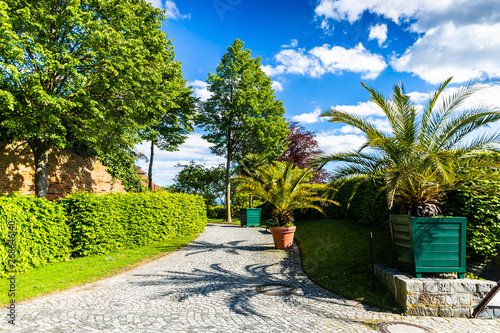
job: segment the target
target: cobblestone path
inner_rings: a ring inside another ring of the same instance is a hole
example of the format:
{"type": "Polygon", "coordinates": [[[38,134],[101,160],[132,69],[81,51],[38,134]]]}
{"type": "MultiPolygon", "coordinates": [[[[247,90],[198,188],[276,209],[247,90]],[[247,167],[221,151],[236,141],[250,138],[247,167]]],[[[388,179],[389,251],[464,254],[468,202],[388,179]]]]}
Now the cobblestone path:
{"type": "Polygon", "coordinates": [[[300,270],[298,251],[281,251],[273,248],[271,235],[266,230],[259,228],[242,228],[230,225],[209,225],[204,233],[188,246],[151,263],[113,277],[88,285],[21,303],[16,307],[17,315],[15,328],[3,321],[0,325],[0,331],[19,332],[210,332],[374,332],[373,324],[380,321],[403,321],[428,327],[438,332],[500,333],[500,320],[492,320],[418,317],[406,317],[379,311],[356,302],[343,299],[325,291],[309,281],[300,270]],[[293,286],[297,292],[291,295],[274,296],[260,293],[258,288],[264,285],[282,285],[293,286]]]}

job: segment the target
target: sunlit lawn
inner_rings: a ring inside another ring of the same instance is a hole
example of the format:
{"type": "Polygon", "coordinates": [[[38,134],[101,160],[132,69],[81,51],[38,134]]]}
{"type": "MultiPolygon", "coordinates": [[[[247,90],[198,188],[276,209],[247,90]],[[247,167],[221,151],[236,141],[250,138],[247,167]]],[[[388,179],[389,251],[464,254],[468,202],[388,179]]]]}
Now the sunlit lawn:
{"type": "MultiPolygon", "coordinates": [[[[194,240],[198,235],[194,235],[184,236],[140,248],[125,250],[108,254],[78,258],[63,262],[53,264],[25,273],[16,275],[16,293],[15,298],[16,302],[76,286],[96,281],[105,277],[111,276],[138,266],[161,257],[180,248],[194,240]]],[[[0,279],[0,305],[6,305],[12,297],[8,297],[9,281],[5,278],[0,279]]]]}

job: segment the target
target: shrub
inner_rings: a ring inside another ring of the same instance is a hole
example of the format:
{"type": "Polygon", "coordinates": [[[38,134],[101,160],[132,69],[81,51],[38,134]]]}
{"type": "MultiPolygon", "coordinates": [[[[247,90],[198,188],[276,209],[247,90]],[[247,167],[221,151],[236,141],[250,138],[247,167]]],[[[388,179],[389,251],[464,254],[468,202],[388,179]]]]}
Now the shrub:
{"type": "Polygon", "coordinates": [[[70,253],[70,230],[66,222],[66,216],[63,208],[53,202],[31,196],[22,196],[16,194],[0,197],[0,276],[5,276],[10,269],[8,265],[8,252],[11,243],[9,237],[9,222],[14,222],[16,233],[16,272],[25,272],[33,268],[47,265],[47,264],[66,260],[70,253]]]}
{"type": "MultiPolygon", "coordinates": [[[[497,193],[485,193],[480,191],[476,191],[474,184],[470,184],[470,190],[452,191],[448,193],[446,202],[443,206],[443,215],[458,216],[463,216],[467,218],[467,256],[476,255],[487,258],[495,255],[500,252],[500,200],[497,193]]],[[[496,181],[484,181],[480,182],[476,182],[491,188],[500,188],[500,182],[496,181]]]]}
{"type": "Polygon", "coordinates": [[[98,196],[82,192],[73,194],[59,201],[65,207],[69,217],[68,221],[72,231],[72,236],[71,240],[74,256],[83,256],[95,254],[104,254],[123,249],[142,246],[174,237],[202,232],[207,222],[206,208],[203,199],[199,196],[176,193],[156,192],[117,194],[110,194],[98,196]]]}
{"type": "MultiPolygon", "coordinates": [[[[224,206],[207,206],[207,214],[208,218],[213,219],[226,219],[226,207],[224,206]]],[[[240,214],[240,208],[244,208],[240,206],[232,206],[231,209],[231,214],[232,218],[239,218],[240,214]]]]}

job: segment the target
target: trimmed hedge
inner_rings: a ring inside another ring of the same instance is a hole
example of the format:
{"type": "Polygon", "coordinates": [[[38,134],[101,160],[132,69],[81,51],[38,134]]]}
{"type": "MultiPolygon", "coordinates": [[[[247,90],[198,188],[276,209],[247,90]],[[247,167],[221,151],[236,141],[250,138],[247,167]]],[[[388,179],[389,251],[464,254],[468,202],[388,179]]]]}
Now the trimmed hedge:
{"type": "MultiPolygon", "coordinates": [[[[443,215],[454,216],[463,216],[467,218],[467,256],[476,255],[488,258],[500,253],[500,199],[496,193],[486,194],[472,190],[470,191],[452,191],[448,193],[446,202],[443,206],[443,215]]],[[[500,182],[496,181],[483,181],[482,183],[488,187],[500,189],[500,182]]]]}
{"type": "Polygon", "coordinates": [[[48,264],[67,260],[70,254],[70,230],[66,222],[67,221],[64,209],[55,202],[14,194],[7,196],[0,197],[0,276],[6,276],[7,272],[11,271],[8,261],[10,246],[13,242],[9,236],[9,222],[11,227],[15,229],[16,272],[25,272],[33,268],[44,266],[48,264]]]}
{"type": "Polygon", "coordinates": [[[65,207],[67,211],[69,225],[72,231],[71,242],[74,256],[86,256],[96,254],[104,254],[124,249],[142,246],[178,236],[203,232],[207,222],[206,208],[202,197],[178,193],[156,192],[118,194],[111,194],[99,196],[89,194],[85,192],[79,192],[60,200],[61,205],[65,207]]]}
{"type": "MultiPolygon", "coordinates": [[[[224,206],[207,206],[207,215],[209,219],[226,219],[226,207],[224,206]]],[[[240,206],[232,205],[231,208],[231,217],[234,218],[239,218],[240,216],[240,209],[244,207],[240,206]]]]}

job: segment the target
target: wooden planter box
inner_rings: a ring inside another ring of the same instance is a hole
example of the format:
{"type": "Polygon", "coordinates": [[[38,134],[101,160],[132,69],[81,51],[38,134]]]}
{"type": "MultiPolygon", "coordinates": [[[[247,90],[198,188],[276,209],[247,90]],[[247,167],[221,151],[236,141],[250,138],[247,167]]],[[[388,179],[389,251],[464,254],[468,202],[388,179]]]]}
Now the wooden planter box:
{"type": "Polygon", "coordinates": [[[248,227],[249,226],[260,226],[261,218],[261,214],[262,208],[249,208],[245,209],[240,209],[240,214],[241,224],[242,228],[244,226],[248,227]]]}
{"type": "Polygon", "coordinates": [[[398,265],[413,271],[418,279],[422,277],[421,273],[439,273],[458,272],[459,278],[463,278],[466,271],[466,217],[412,217],[409,215],[390,215],[390,223],[393,245],[398,265]]]}

